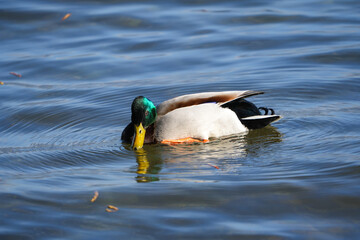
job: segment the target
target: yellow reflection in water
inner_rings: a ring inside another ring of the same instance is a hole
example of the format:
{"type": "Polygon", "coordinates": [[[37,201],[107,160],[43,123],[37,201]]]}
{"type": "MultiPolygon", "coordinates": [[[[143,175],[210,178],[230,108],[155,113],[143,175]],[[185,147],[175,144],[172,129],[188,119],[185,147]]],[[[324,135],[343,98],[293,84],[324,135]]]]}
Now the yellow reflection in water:
{"type": "Polygon", "coordinates": [[[146,153],[142,147],[141,149],[137,151],[137,156],[136,154],[138,166],[137,173],[138,174],[146,174],[148,171],[150,165],[147,157],[146,153]]]}
{"type": "Polygon", "coordinates": [[[153,153],[149,154],[143,147],[135,152],[136,153],[136,157],[137,165],[138,163],[136,174],[137,172],[136,181],[139,182],[146,182],[159,181],[158,173],[159,173],[161,169],[162,163],[161,156],[160,158],[158,153],[153,153]]]}

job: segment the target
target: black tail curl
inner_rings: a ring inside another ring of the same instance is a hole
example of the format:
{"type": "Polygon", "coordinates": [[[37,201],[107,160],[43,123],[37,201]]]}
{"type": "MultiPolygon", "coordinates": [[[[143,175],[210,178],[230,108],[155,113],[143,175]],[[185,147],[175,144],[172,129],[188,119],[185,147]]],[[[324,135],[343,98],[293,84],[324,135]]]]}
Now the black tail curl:
{"type": "Polygon", "coordinates": [[[280,116],[276,115],[274,110],[272,108],[260,107],[259,108],[254,104],[242,98],[229,102],[222,105],[221,106],[225,108],[228,108],[235,112],[237,116],[243,125],[249,129],[257,129],[262,128],[279,119],[280,119],[280,116]]]}
{"type": "Polygon", "coordinates": [[[268,115],[269,112],[270,110],[270,114],[269,115],[273,115],[275,114],[275,112],[272,108],[260,107],[257,109],[265,111],[264,112],[263,116],[264,115],[268,115]]]}

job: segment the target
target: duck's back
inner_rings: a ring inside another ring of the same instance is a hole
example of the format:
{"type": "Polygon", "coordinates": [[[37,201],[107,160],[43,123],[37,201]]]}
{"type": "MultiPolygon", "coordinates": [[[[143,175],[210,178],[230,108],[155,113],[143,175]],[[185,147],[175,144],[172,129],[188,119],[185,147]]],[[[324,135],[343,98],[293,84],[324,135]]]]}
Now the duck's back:
{"type": "Polygon", "coordinates": [[[238,133],[246,132],[247,130],[240,122],[235,112],[227,108],[223,108],[218,105],[219,104],[208,103],[179,108],[172,111],[159,118],[156,122],[154,136],[156,141],[160,141],[170,139],[178,139],[190,137],[194,138],[203,139],[215,138],[227,135],[238,133]]]}

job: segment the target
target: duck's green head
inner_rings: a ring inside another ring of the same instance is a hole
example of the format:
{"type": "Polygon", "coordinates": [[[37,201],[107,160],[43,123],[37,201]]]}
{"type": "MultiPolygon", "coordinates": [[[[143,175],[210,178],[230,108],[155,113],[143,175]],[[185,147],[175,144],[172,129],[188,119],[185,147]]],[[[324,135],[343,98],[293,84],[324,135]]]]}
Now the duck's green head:
{"type": "Polygon", "coordinates": [[[131,108],[132,113],[131,120],[134,125],[134,135],[133,139],[132,148],[135,150],[142,148],[144,143],[145,138],[146,128],[155,122],[157,114],[155,105],[148,99],[142,96],[139,96],[134,99],[131,108]]]}

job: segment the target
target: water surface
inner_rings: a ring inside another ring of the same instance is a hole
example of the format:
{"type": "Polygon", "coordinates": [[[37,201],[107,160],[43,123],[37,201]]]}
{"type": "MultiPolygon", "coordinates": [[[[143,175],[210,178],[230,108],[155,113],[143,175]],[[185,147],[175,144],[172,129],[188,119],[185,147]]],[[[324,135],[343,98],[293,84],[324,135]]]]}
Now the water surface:
{"type": "Polygon", "coordinates": [[[360,38],[359,17],[360,5],[359,1],[209,1],[87,1],[32,0],[2,2],[0,10],[0,35],[2,50],[0,61],[0,110],[0,235],[2,239],[232,239],[357,239],[360,235],[360,156],[360,38]],[[263,90],[267,93],[249,99],[259,106],[273,107],[284,118],[271,126],[242,135],[229,136],[204,144],[173,146],[149,145],[136,154],[120,141],[121,132],[130,120],[130,105],[134,97],[144,94],[156,104],[178,95],[207,91],[244,90],[263,90]],[[109,203],[120,209],[110,214],[104,210],[109,203]],[[94,191],[99,191],[99,198],[91,204],[94,191]],[[22,74],[21,78],[9,74],[10,71],[22,74]],[[72,14],[67,20],[61,20],[66,13],[72,14]]]}

